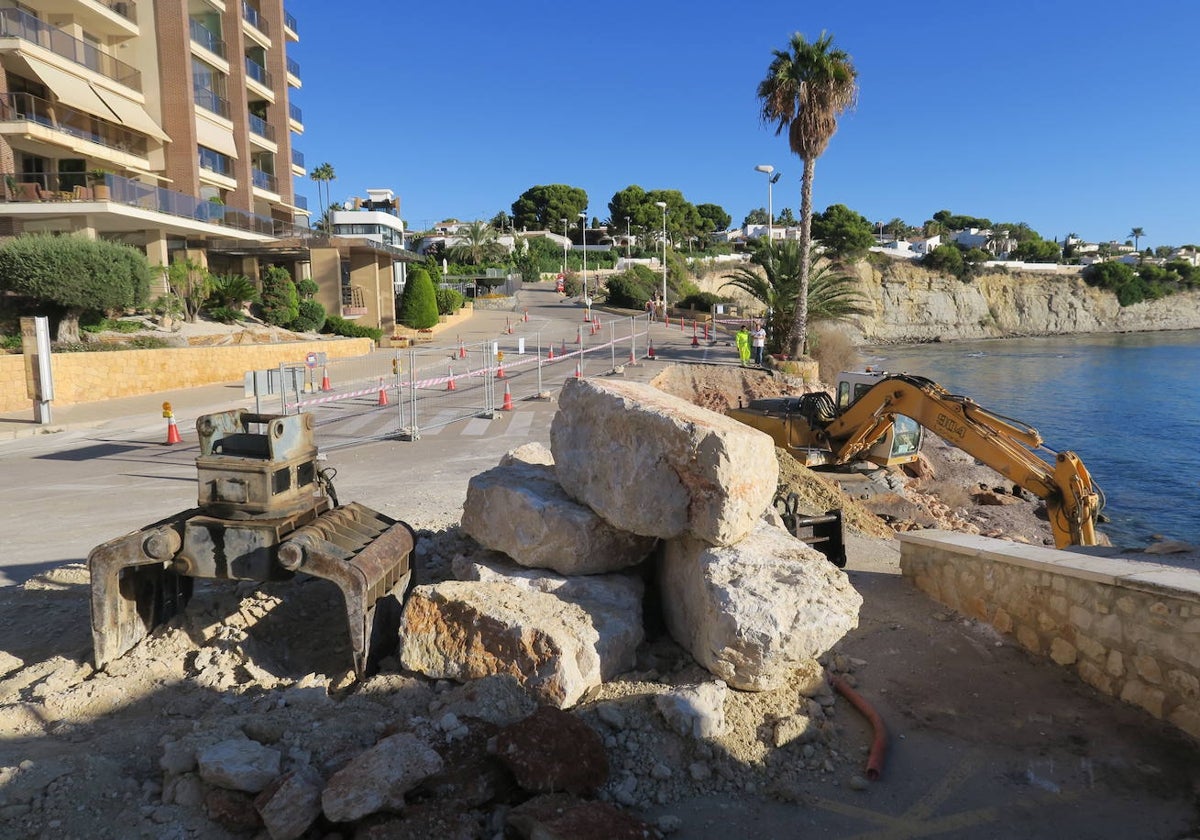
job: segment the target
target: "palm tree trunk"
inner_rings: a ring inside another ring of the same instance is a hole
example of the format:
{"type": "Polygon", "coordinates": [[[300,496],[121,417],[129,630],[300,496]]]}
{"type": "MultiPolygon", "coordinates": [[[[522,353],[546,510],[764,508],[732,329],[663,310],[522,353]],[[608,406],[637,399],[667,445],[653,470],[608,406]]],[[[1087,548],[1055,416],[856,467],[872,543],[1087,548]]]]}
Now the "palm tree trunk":
{"type": "Polygon", "coordinates": [[[815,158],[805,159],[801,185],[800,254],[800,279],[793,319],[787,342],[788,353],[791,358],[797,358],[805,354],[807,347],[808,294],[811,267],[812,184],[815,167],[815,158]]]}

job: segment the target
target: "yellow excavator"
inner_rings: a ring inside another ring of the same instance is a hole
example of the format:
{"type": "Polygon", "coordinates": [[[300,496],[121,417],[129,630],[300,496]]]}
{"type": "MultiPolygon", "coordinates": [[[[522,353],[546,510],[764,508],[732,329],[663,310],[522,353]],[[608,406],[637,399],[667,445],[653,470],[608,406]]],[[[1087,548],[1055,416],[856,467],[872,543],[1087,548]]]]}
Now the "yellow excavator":
{"type": "Polygon", "coordinates": [[[969,398],[951,394],[929,379],[907,374],[894,375],[870,369],[843,373],[838,376],[834,398],[822,391],[797,396],[757,399],[726,411],[732,417],[765,432],[806,466],[815,467],[867,461],[883,466],[905,464],[918,458],[924,429],[928,429],[1044,501],[1057,547],[1097,545],[1095,525],[1103,507],[1103,495],[1080,459],[1072,451],[1053,452],[1045,447],[1037,429],[986,410],[969,398]],[[1036,454],[1038,448],[1054,455],[1053,464],[1036,454]]]}

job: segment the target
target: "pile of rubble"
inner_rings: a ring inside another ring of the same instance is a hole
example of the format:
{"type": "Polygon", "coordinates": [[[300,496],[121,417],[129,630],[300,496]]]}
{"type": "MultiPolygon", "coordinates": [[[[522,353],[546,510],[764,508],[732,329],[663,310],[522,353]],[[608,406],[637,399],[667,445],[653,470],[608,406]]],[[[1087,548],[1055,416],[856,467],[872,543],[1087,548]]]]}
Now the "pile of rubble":
{"type": "Polygon", "coordinates": [[[419,581],[405,607],[398,654],[374,676],[356,685],[333,665],[333,678],[295,672],[294,662],[344,662],[343,640],[312,631],[314,613],[337,614],[336,591],[320,580],[280,598],[280,587],[202,588],[184,616],[99,673],[69,658],[22,669],[17,662],[0,685],[2,700],[20,707],[5,726],[8,736],[65,738],[127,747],[125,761],[99,764],[78,754],[0,769],[8,796],[0,819],[32,836],[240,837],[263,829],[273,838],[317,837],[352,830],[354,837],[652,837],[680,823],[668,813],[649,823],[633,813],[702,795],[793,789],[804,773],[857,784],[861,752],[839,747],[826,668],[847,676],[860,665],[828,652],[857,622],[861,600],[842,572],[771,520],[779,466],[771,439],[741,424],[640,384],[578,380],[567,383],[552,428],[550,449],[528,444],[470,482],[460,531],[423,535],[418,542],[419,581]],[[84,819],[72,811],[82,785],[100,783],[112,789],[84,819]],[[296,613],[295,634],[279,633],[287,610],[296,613]]]}

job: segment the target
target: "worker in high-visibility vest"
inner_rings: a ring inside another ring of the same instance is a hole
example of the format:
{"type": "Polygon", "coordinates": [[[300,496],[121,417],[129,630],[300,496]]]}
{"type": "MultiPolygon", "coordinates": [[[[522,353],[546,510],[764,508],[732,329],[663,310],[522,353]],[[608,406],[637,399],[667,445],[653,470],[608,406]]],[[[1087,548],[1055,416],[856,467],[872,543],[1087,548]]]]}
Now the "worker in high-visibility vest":
{"type": "Polygon", "coordinates": [[[751,354],[751,338],[749,330],[745,323],[740,328],[735,337],[736,345],[742,366],[744,367],[749,365],[751,354]]]}

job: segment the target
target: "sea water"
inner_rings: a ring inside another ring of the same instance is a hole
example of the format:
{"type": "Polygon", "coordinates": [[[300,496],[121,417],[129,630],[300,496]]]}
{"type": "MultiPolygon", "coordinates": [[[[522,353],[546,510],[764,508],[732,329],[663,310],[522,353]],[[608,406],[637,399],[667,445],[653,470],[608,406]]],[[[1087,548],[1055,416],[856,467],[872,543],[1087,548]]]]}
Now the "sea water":
{"type": "Polygon", "coordinates": [[[1105,515],[1112,521],[1099,526],[1119,547],[1140,547],[1157,535],[1200,545],[1200,330],[963,342],[865,348],[866,361],[894,373],[908,373],[929,378],[949,392],[968,397],[992,413],[1019,420],[1037,429],[1051,451],[1072,450],[1079,456],[1106,497],[1105,515]]]}

